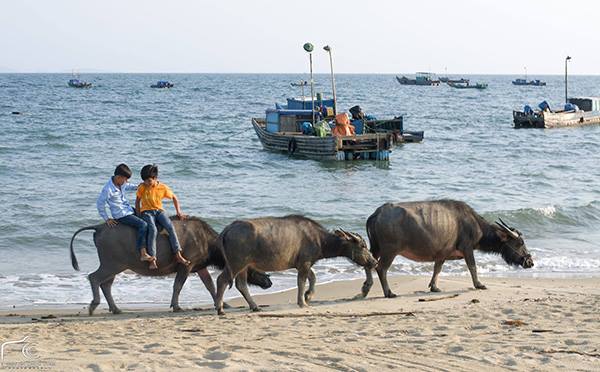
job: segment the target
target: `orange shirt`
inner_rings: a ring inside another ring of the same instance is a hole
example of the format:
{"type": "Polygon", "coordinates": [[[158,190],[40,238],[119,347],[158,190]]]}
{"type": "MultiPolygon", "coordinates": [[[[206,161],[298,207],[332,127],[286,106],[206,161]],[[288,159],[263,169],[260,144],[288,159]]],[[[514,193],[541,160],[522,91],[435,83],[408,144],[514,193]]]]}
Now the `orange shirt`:
{"type": "Polygon", "coordinates": [[[168,186],[164,184],[159,182],[158,184],[152,187],[148,187],[144,184],[139,185],[137,191],[136,196],[141,202],[141,212],[149,210],[164,210],[162,203],[162,199],[173,199],[174,195],[172,191],[168,186]]]}

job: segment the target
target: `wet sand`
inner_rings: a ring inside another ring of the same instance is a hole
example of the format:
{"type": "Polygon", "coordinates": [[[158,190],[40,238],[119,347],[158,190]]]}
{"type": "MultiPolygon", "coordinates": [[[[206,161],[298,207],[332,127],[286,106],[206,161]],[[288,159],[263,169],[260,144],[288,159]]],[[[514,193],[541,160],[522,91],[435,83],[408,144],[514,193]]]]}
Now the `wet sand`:
{"type": "Polygon", "coordinates": [[[122,304],[123,315],[110,315],[104,301],[92,318],[83,306],[5,311],[0,313],[0,342],[13,341],[29,336],[25,356],[21,351],[23,344],[6,345],[4,368],[28,365],[59,370],[90,370],[94,371],[129,370],[219,369],[230,370],[354,370],[363,371],[384,369],[437,371],[444,370],[600,370],[600,278],[553,279],[543,278],[481,278],[488,290],[474,291],[469,277],[440,277],[440,287],[444,292],[435,294],[426,292],[429,276],[397,276],[390,279],[391,288],[399,297],[392,299],[383,298],[380,286],[376,283],[367,299],[352,299],[360,290],[362,280],[338,282],[319,285],[310,307],[301,309],[296,306],[296,290],[254,297],[264,311],[251,314],[242,298],[229,301],[234,307],[223,317],[217,316],[210,305],[175,314],[165,308],[137,309],[122,304]]]}

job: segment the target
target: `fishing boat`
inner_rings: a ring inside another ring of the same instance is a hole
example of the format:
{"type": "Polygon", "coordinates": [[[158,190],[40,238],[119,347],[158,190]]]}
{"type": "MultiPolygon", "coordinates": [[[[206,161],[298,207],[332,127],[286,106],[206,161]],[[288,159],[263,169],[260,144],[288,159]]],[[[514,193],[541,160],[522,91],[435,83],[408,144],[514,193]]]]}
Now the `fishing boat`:
{"type": "Polygon", "coordinates": [[[514,85],[521,86],[546,86],[546,82],[542,81],[538,79],[533,80],[521,79],[519,78],[512,81],[513,86],[514,85]]]}
{"type": "Polygon", "coordinates": [[[364,114],[359,106],[354,106],[349,110],[352,115],[352,121],[348,113],[338,113],[332,55],[332,48],[327,44],[323,49],[329,53],[333,99],[325,99],[321,93],[317,93],[315,99],[312,60],[312,53],[315,47],[310,43],[305,43],[303,49],[309,53],[310,69],[310,97],[306,97],[288,98],[285,105],[279,104],[265,111],[265,118],[251,118],[252,125],[264,149],[269,151],[285,153],[290,156],[321,160],[389,160],[392,150],[397,143],[408,142],[420,142],[423,138],[423,131],[412,132],[404,131],[402,115],[388,120],[379,120],[364,114]]]}
{"type": "Polygon", "coordinates": [[[403,127],[403,116],[398,116],[392,119],[380,120],[367,116],[360,118],[361,109],[355,106],[350,110],[353,118],[351,123],[355,131],[355,135],[341,136],[334,136],[330,134],[334,126],[333,119],[333,99],[323,99],[319,93],[317,100],[311,101],[310,97],[292,98],[287,99],[287,105],[277,104],[275,109],[266,109],[266,119],[252,118],[252,125],[265,150],[287,154],[291,156],[320,160],[388,160],[393,149],[397,144],[413,142],[422,142],[424,135],[424,131],[405,131],[403,127]],[[317,123],[312,124],[313,106],[317,123]]]}
{"type": "Polygon", "coordinates": [[[289,84],[293,87],[301,87],[308,86],[308,81],[303,80],[305,81],[293,82],[289,84]]]}
{"type": "Polygon", "coordinates": [[[448,77],[440,77],[439,80],[443,83],[451,83],[466,84],[471,80],[463,78],[457,79],[452,79],[448,77]]]}
{"type": "Polygon", "coordinates": [[[92,83],[79,80],[80,79],[73,78],[68,81],[68,85],[69,87],[78,88],[90,88],[92,85],[92,83]]]}
{"type": "Polygon", "coordinates": [[[514,128],[518,129],[523,128],[548,128],[571,127],[596,124],[600,124],[600,97],[576,97],[567,99],[568,101],[561,110],[551,110],[549,105],[545,100],[538,105],[538,109],[534,110],[531,106],[526,105],[522,111],[513,110],[513,116],[514,128]]]}
{"type": "Polygon", "coordinates": [[[448,82],[447,84],[451,87],[459,89],[475,89],[482,90],[487,88],[489,84],[485,83],[477,83],[472,85],[468,81],[465,83],[456,83],[448,82]]]}
{"type": "Polygon", "coordinates": [[[153,88],[170,88],[174,87],[174,84],[167,81],[161,80],[156,83],[151,85],[150,87],[153,88]]]}
{"type": "Polygon", "coordinates": [[[435,79],[433,73],[423,72],[417,72],[414,80],[405,76],[400,77],[396,76],[396,80],[402,85],[407,85],[428,86],[437,86],[440,84],[440,80],[435,79]]]}

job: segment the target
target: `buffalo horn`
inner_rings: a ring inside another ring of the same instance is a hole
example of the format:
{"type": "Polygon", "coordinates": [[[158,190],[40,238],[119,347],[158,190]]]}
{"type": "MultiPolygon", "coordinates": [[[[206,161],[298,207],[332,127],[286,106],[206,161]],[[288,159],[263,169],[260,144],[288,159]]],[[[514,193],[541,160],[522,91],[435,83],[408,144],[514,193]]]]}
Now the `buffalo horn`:
{"type": "Polygon", "coordinates": [[[515,232],[509,227],[500,219],[501,223],[497,222],[495,223],[502,228],[512,236],[515,238],[517,238],[519,237],[517,233],[515,232]]]}

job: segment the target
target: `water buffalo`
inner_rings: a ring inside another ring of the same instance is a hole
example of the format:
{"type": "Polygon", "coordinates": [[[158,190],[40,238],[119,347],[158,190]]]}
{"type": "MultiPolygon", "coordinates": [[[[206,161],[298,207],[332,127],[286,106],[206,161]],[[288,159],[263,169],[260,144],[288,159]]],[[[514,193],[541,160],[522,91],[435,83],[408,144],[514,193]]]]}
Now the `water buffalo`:
{"type": "Polygon", "coordinates": [[[303,308],[311,299],[315,290],[316,275],[311,268],[318,259],[343,256],[364,267],[373,268],[377,263],[368,250],[365,241],[360,235],[339,230],[332,233],[313,220],[299,215],[292,215],[283,217],[267,217],[234,222],[225,228],[219,237],[226,261],[226,267],[217,279],[217,299],[215,305],[219,315],[223,315],[223,296],[227,285],[231,286],[234,278],[236,287],[254,312],[260,310],[248,292],[246,270],[250,268],[262,271],[280,271],[293,268],[298,269],[298,305],[303,308]],[[304,292],[307,277],[309,281],[309,290],[304,292]]]}
{"type": "MultiPolygon", "coordinates": [[[[438,292],[437,279],[445,261],[465,258],[475,289],[487,289],[478,279],[474,255],[474,250],[491,253],[500,254],[508,264],[530,269],[534,264],[520,232],[501,221],[491,225],[464,202],[448,200],[399,203],[387,203],[378,208],[367,220],[367,231],[373,256],[379,260],[376,270],[380,279],[385,297],[396,297],[389,287],[387,280],[387,271],[397,255],[401,255],[412,260],[422,262],[434,262],[434,272],[428,288],[433,292],[438,292]]],[[[366,279],[362,288],[362,296],[366,297],[373,283],[371,271],[366,269],[366,279]]]]}
{"type": "MultiPolygon", "coordinates": [[[[215,289],[207,267],[214,266],[223,270],[225,263],[217,238],[218,234],[208,224],[199,218],[190,217],[182,221],[172,217],[173,223],[179,239],[184,255],[192,263],[187,266],[177,263],[173,258],[169,244],[168,238],[160,234],[157,238],[157,260],[159,268],[155,270],[149,270],[147,262],[140,261],[135,245],[136,229],[120,224],[115,227],[110,227],[104,224],[80,228],[72,237],[70,247],[72,265],[75,270],[79,270],[79,266],[73,250],[73,242],[76,235],[84,230],[94,230],[94,242],[97,248],[100,263],[100,267],[88,276],[92,288],[93,298],[89,306],[89,312],[91,316],[100,302],[99,289],[100,287],[109,305],[109,310],[115,315],[122,311],[115,305],[111,292],[111,287],[116,275],[128,269],[145,276],[161,276],[176,273],[173,289],[171,304],[173,311],[181,311],[178,300],[180,292],[190,272],[197,272],[207,289],[215,301],[215,289]]],[[[272,285],[268,275],[250,270],[248,274],[249,282],[265,289],[272,285]]]]}

